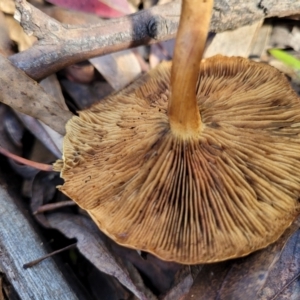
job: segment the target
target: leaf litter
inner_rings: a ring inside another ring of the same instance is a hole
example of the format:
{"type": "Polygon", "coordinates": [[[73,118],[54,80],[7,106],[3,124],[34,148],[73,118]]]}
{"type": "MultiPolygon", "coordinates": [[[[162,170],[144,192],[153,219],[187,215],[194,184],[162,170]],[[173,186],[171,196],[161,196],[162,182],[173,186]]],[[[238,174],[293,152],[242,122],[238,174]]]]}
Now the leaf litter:
{"type": "MultiPolygon", "coordinates": [[[[130,298],[135,297],[139,299],[255,299],[298,299],[300,294],[299,279],[300,265],[299,252],[299,222],[294,224],[288,232],[276,243],[247,257],[222,263],[202,266],[184,266],[162,261],[152,256],[118,246],[103,235],[83,211],[74,207],[63,207],[57,212],[48,211],[33,216],[44,228],[55,228],[67,237],[76,239],[78,250],[87,260],[101,272],[87,273],[96,299],[101,292],[97,285],[97,278],[102,278],[111,294],[110,299],[130,298]],[[113,295],[113,289],[120,291],[113,295]]],[[[21,71],[14,69],[5,59],[1,59],[3,69],[10,68],[9,76],[1,76],[2,100],[18,98],[18,106],[27,106],[29,97],[39,105],[47,105],[55,112],[59,111],[69,116],[68,106],[75,114],[78,109],[84,109],[112,92],[125,86],[147,69],[156,66],[161,60],[172,59],[172,40],[143,49],[137,57],[132,50],[93,59],[85,63],[87,67],[83,68],[78,64],[72,69],[60,71],[57,76],[42,82],[43,89],[38,86],[21,71]],[[3,82],[7,81],[14,78],[13,92],[3,89],[3,82]],[[26,97],[20,96],[20,91],[26,92],[26,97]],[[130,75],[127,70],[134,71],[130,75]]],[[[18,155],[27,155],[30,159],[50,163],[61,155],[62,135],[58,133],[31,117],[29,121],[23,119],[3,104],[0,104],[0,119],[4,120],[0,126],[0,145],[18,155]],[[42,141],[35,150],[35,139],[42,141]],[[45,157],[39,157],[41,152],[45,153],[45,157]]],[[[31,167],[19,165],[11,161],[12,168],[24,178],[23,193],[29,201],[30,210],[33,213],[45,204],[58,203],[68,200],[56,191],[55,187],[61,181],[56,174],[33,171],[31,167]]],[[[0,3],[0,32],[7,32],[0,36],[0,53],[9,56],[17,47],[20,52],[33,44],[34,38],[28,38],[12,20],[13,8],[12,1],[6,0],[0,3]]],[[[286,50],[292,48],[293,54],[298,55],[299,23],[294,20],[274,20],[273,30],[267,38],[268,42],[260,41],[264,46],[255,58],[260,61],[269,62],[273,59],[265,55],[267,48],[276,47],[286,50]]],[[[70,16],[77,16],[71,20],[63,23],[95,22],[100,19],[94,15],[87,15],[92,7],[84,7],[83,2],[57,0],[48,2],[61,4],[62,6],[80,10],[77,14],[57,6],[46,7],[42,0],[42,10],[56,15],[58,21],[70,20],[70,16]]],[[[105,17],[120,16],[138,9],[140,2],[136,2],[134,10],[125,0],[96,0],[89,5],[98,5],[98,16],[105,17]]],[[[53,127],[54,119],[42,114],[41,108],[40,118],[53,127]]],[[[147,5],[154,5],[157,1],[142,1],[147,5]]]]}

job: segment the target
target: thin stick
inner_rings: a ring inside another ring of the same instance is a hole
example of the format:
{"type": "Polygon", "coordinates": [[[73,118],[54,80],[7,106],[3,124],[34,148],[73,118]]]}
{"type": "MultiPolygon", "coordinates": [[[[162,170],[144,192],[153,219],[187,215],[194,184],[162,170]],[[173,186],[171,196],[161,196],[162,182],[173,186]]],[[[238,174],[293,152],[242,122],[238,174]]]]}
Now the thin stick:
{"type": "Polygon", "coordinates": [[[169,102],[169,107],[168,112],[171,129],[173,133],[184,138],[188,138],[192,136],[198,136],[201,129],[201,118],[196,98],[196,88],[199,72],[199,65],[202,58],[210,22],[213,4],[213,0],[184,0],[182,3],[182,12],[176,41],[171,74],[171,98],[169,102]]]}
{"type": "Polygon", "coordinates": [[[33,215],[39,214],[45,212],[50,211],[64,207],[77,205],[74,201],[68,200],[70,201],[63,201],[55,203],[47,204],[40,206],[37,210],[33,212],[33,215]]]}
{"type": "Polygon", "coordinates": [[[44,171],[49,172],[53,171],[53,169],[52,165],[45,164],[32,161],[21,157],[11,153],[5,149],[0,146],[0,153],[6,156],[7,157],[12,159],[19,163],[30,166],[31,167],[44,171]]]}
{"type": "Polygon", "coordinates": [[[76,247],[77,244],[76,243],[55,251],[40,258],[25,264],[23,266],[24,269],[30,268],[36,265],[45,259],[62,252],[73,248],[76,247]]]}

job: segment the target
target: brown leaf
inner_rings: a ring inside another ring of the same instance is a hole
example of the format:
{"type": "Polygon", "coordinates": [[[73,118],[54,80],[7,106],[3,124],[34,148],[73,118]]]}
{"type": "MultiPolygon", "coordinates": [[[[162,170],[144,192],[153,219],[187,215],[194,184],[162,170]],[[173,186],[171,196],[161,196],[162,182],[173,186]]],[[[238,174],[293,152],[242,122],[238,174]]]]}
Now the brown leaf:
{"type": "Polygon", "coordinates": [[[152,68],[156,67],[158,64],[164,60],[171,60],[173,56],[173,52],[175,44],[175,39],[171,39],[171,40],[166,41],[151,45],[149,59],[151,69],[152,68]]]}
{"type": "MultiPolygon", "coordinates": [[[[19,142],[20,142],[20,137],[18,134],[18,127],[19,123],[13,124],[15,123],[14,116],[11,112],[11,111],[7,106],[0,103],[0,121],[1,119],[0,126],[0,146],[4,148],[12,153],[19,155],[21,154],[21,150],[19,142]]],[[[0,97],[1,99],[1,94],[0,97]]]]}
{"type": "MultiPolygon", "coordinates": [[[[39,172],[35,177],[31,185],[31,195],[30,204],[31,212],[33,213],[38,210],[39,207],[52,201],[56,192],[56,185],[58,185],[61,180],[59,177],[49,173],[39,172]]],[[[51,227],[48,222],[48,220],[43,213],[39,214],[35,214],[34,216],[37,221],[43,226],[47,228],[51,227]]]]}
{"type": "Polygon", "coordinates": [[[112,246],[113,252],[127,261],[129,261],[147,278],[147,282],[154,288],[158,294],[164,294],[169,291],[174,284],[177,284],[176,275],[181,272],[183,266],[177,263],[164,261],[148,253],[142,254],[144,255],[139,255],[137,251],[127,248],[121,246],[113,242],[112,246]]]}
{"type": "MultiPolygon", "coordinates": [[[[15,115],[13,111],[8,107],[2,104],[1,103],[0,111],[1,109],[0,115],[1,115],[0,119],[2,120],[2,126],[3,124],[6,131],[14,145],[20,148],[22,147],[22,138],[25,130],[23,125],[20,121],[15,115]],[[6,112],[3,114],[4,110],[6,112]]],[[[0,146],[1,145],[6,149],[8,149],[5,145],[0,142],[0,146]]]]}
{"type": "Polygon", "coordinates": [[[16,112],[17,115],[27,129],[57,158],[60,158],[62,155],[61,151],[54,142],[43,126],[41,124],[39,121],[32,117],[18,112],[16,112]]]}
{"type": "Polygon", "coordinates": [[[23,51],[31,47],[36,40],[37,40],[34,36],[30,36],[25,33],[23,29],[17,21],[11,15],[7,15],[5,19],[9,31],[9,35],[12,41],[13,40],[18,45],[18,49],[19,51],[23,51]]]}
{"type": "Polygon", "coordinates": [[[289,299],[298,299],[299,297],[299,281],[294,280],[299,277],[300,263],[300,240],[299,219],[285,233],[277,242],[244,258],[204,266],[195,281],[189,293],[185,299],[209,300],[212,299],[226,300],[233,299],[254,300],[289,299]]]}
{"type": "Polygon", "coordinates": [[[85,109],[89,107],[94,103],[107,96],[113,92],[113,88],[106,82],[102,81],[98,81],[88,85],[78,83],[62,79],[61,83],[64,89],[70,96],[76,105],[77,109],[81,110],[85,109]]]}
{"type": "Polygon", "coordinates": [[[15,10],[15,5],[13,0],[1,0],[0,5],[0,11],[4,11],[2,12],[9,14],[13,14],[15,10]]]}
{"type": "Polygon", "coordinates": [[[141,74],[141,67],[134,53],[130,50],[125,50],[120,52],[110,54],[99,57],[93,58],[89,60],[102,75],[107,81],[116,91],[121,89],[130,83],[135,79],[141,74]]]}
{"type": "MultiPolygon", "coordinates": [[[[9,36],[9,33],[5,19],[5,15],[1,12],[1,7],[0,8],[0,53],[5,56],[13,54],[12,47],[12,43],[9,36]]],[[[0,5],[1,6],[1,2],[0,5]]]]}
{"type": "Polygon", "coordinates": [[[178,273],[172,288],[168,292],[163,298],[163,300],[176,300],[183,299],[183,298],[189,291],[193,283],[194,279],[190,267],[186,266],[181,270],[178,273]]]}
{"type": "Polygon", "coordinates": [[[0,69],[6,72],[0,72],[0,101],[10,106],[18,111],[38,119],[61,134],[65,134],[65,123],[72,117],[72,113],[60,107],[51,96],[47,95],[44,91],[35,81],[30,78],[22,71],[13,66],[9,60],[0,55],[0,69]]]}
{"type": "Polygon", "coordinates": [[[139,299],[156,299],[156,297],[145,287],[139,274],[130,262],[117,259],[108,247],[102,238],[98,228],[96,226],[90,219],[84,216],[61,213],[53,213],[48,216],[48,221],[51,227],[56,228],[69,238],[77,238],[77,246],[80,252],[101,271],[115,277],[139,299]]]}
{"type": "Polygon", "coordinates": [[[99,271],[98,269],[89,267],[88,277],[87,278],[89,286],[94,297],[94,299],[109,300],[132,299],[132,294],[124,287],[120,283],[117,279],[104,273],[99,271]]]}

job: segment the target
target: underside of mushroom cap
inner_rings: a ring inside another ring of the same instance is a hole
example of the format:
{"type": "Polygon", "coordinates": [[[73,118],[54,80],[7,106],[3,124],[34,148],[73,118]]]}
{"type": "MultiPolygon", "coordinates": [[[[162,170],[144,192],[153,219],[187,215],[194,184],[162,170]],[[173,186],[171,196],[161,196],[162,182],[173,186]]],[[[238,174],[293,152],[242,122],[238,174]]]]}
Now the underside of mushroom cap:
{"type": "Polygon", "coordinates": [[[298,212],[300,191],[300,101],[283,75],[272,67],[243,59],[216,56],[201,63],[199,80],[197,88],[197,99],[203,124],[199,137],[183,139],[173,134],[168,123],[167,108],[170,95],[170,63],[164,63],[121,92],[105,99],[71,119],[67,125],[67,133],[64,140],[64,157],[56,165],[65,181],[59,189],[89,213],[101,230],[121,245],[150,252],[162,259],[187,264],[214,262],[246,255],[275,241],[291,223],[298,212]]]}

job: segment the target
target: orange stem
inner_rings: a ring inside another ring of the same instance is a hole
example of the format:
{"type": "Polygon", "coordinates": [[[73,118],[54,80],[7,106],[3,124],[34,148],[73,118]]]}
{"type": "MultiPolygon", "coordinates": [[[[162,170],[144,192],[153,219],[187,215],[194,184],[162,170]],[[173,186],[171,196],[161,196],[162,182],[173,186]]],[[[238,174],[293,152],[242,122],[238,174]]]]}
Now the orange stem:
{"type": "Polygon", "coordinates": [[[173,133],[184,138],[198,136],[201,129],[201,118],[196,97],[196,88],[199,72],[199,66],[203,55],[212,12],[213,0],[183,0],[182,5],[182,11],[176,41],[171,74],[171,98],[169,102],[168,114],[171,129],[173,133]]]}
{"type": "Polygon", "coordinates": [[[48,172],[53,171],[53,167],[51,165],[35,162],[21,157],[11,153],[5,149],[0,146],[0,153],[20,163],[43,171],[47,171],[48,172]]]}

